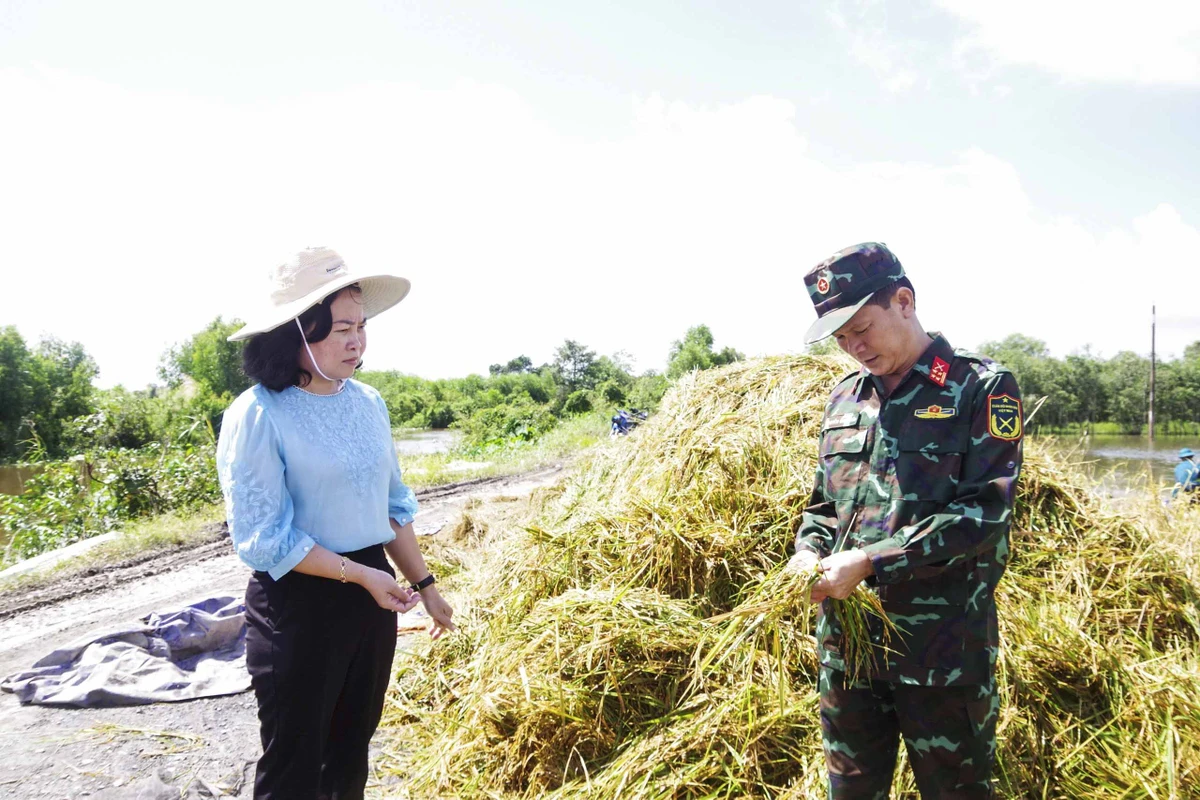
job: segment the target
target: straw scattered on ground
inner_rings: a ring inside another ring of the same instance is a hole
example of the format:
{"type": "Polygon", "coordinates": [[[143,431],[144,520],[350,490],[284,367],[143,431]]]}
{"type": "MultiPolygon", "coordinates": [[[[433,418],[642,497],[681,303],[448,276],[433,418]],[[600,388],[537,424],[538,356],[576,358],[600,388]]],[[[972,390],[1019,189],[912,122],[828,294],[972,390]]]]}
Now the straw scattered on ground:
{"type": "MultiPolygon", "coordinates": [[[[824,399],[848,366],[844,360],[797,356],[744,363],[686,378],[668,395],[659,414],[631,437],[606,445],[558,488],[539,493],[523,515],[506,514],[504,524],[471,527],[467,534],[485,556],[455,576],[461,633],[404,657],[385,713],[383,769],[397,774],[412,797],[824,797],[824,768],[817,708],[815,647],[802,607],[739,613],[763,601],[764,581],[783,565],[811,486],[824,399]]],[[[1053,460],[1046,449],[1029,441],[1014,527],[1011,566],[998,591],[1004,648],[999,670],[1002,699],[998,785],[1002,797],[1200,797],[1200,600],[1194,563],[1197,513],[1150,504],[1119,514],[1090,493],[1081,472],[1053,460]]],[[[912,796],[913,788],[901,762],[895,796],[912,796]]]]}

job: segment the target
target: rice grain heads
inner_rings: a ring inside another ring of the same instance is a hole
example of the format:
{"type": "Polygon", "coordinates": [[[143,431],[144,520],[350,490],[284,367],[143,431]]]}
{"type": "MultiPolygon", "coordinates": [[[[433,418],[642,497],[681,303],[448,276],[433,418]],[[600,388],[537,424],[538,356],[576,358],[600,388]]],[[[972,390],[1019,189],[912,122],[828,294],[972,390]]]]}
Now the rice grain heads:
{"type": "MultiPolygon", "coordinates": [[[[687,376],[668,394],[658,415],[631,437],[606,444],[555,489],[538,495],[524,525],[488,531],[492,548],[483,565],[459,576],[461,633],[402,657],[382,728],[387,745],[382,762],[412,797],[793,798],[824,796],[814,647],[806,607],[761,608],[763,583],[779,573],[812,486],[817,438],[827,392],[850,366],[844,359],[795,356],[760,360],[687,376]]],[[[1004,648],[998,674],[1003,699],[996,778],[1004,797],[1200,797],[1200,596],[1173,543],[1183,539],[1166,516],[1150,521],[1121,516],[1091,495],[1080,473],[1054,461],[1037,442],[1027,442],[1009,569],[998,593],[1004,648]]],[[[894,796],[915,796],[908,776],[900,776],[894,796]]]]}

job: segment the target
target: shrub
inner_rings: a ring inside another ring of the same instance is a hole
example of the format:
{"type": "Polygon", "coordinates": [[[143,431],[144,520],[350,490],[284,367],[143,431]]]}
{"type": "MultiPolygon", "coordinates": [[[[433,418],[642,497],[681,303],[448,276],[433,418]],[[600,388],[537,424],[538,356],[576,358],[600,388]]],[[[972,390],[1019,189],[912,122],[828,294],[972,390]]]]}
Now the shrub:
{"type": "Polygon", "coordinates": [[[621,406],[625,405],[627,397],[624,388],[615,382],[611,381],[606,381],[598,386],[596,390],[596,394],[604,404],[610,405],[621,406]]]}
{"type": "Polygon", "coordinates": [[[669,387],[669,381],[665,376],[656,374],[648,374],[638,378],[628,396],[629,406],[640,409],[652,409],[657,407],[669,387]]]}
{"type": "Polygon", "coordinates": [[[456,416],[454,411],[450,404],[446,402],[439,402],[431,406],[426,413],[426,427],[437,429],[442,429],[449,428],[456,420],[456,416]]]}
{"type": "Polygon", "coordinates": [[[0,495],[0,527],[11,536],[3,552],[2,564],[7,565],[111,530],[121,518],[111,493],[92,490],[91,481],[86,477],[87,463],[81,458],[63,462],[49,462],[38,464],[35,474],[25,481],[23,494],[12,496],[0,495]]]}
{"type": "Polygon", "coordinates": [[[81,455],[69,461],[40,462],[21,495],[10,496],[0,495],[0,528],[12,535],[1,560],[8,564],[112,530],[125,520],[175,510],[193,508],[219,500],[221,495],[215,468],[215,449],[210,440],[207,445],[165,445],[154,443],[138,450],[101,450],[86,458],[81,455]]]}
{"type": "Polygon", "coordinates": [[[481,410],[459,423],[459,427],[463,430],[466,444],[475,447],[500,444],[512,441],[533,441],[556,426],[558,420],[544,407],[533,405],[505,405],[481,410]]]}
{"type": "Polygon", "coordinates": [[[569,395],[564,403],[562,411],[566,414],[573,415],[586,413],[592,410],[592,404],[589,394],[586,390],[577,390],[569,395]]]}

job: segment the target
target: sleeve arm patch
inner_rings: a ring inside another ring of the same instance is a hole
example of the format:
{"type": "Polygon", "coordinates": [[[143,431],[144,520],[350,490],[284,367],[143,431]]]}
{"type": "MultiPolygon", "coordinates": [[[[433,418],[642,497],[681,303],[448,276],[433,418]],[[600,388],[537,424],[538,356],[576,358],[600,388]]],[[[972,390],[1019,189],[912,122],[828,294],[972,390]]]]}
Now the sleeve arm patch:
{"type": "Polygon", "coordinates": [[[988,426],[988,433],[993,438],[1006,441],[1019,441],[1023,434],[1023,417],[1021,400],[1005,393],[999,395],[988,395],[987,402],[988,426]]]}

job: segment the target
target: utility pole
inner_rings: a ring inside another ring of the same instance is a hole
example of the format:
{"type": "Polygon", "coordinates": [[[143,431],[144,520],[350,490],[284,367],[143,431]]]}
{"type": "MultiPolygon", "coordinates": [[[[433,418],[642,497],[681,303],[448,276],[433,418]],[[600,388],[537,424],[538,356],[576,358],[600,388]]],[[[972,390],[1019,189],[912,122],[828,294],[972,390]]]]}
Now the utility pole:
{"type": "Polygon", "coordinates": [[[1155,347],[1156,329],[1156,308],[1152,304],[1151,349],[1150,381],[1148,420],[1149,426],[1149,438],[1152,443],[1154,441],[1155,431],[1154,411],[1155,407],[1156,369],[1156,351],[1155,347]]]}

